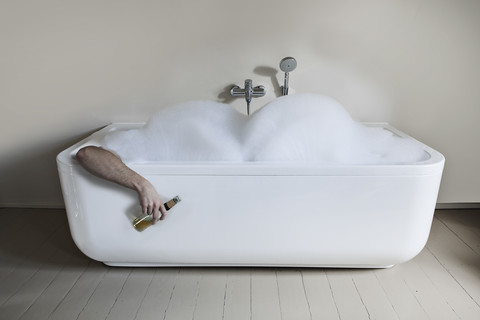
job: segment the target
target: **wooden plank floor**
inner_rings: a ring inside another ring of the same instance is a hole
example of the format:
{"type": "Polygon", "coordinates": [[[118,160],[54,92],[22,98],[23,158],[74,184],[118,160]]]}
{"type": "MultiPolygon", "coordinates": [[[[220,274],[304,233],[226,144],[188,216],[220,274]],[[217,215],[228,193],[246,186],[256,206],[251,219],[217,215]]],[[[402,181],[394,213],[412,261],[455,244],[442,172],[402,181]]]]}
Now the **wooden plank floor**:
{"type": "Polygon", "coordinates": [[[111,319],[214,320],[218,319],[241,320],[365,319],[480,319],[480,210],[438,210],[436,214],[427,246],[415,259],[388,269],[371,270],[353,269],[253,268],[112,268],[86,258],[71,241],[64,210],[34,209],[0,209],[0,320],[31,319],[111,319]]]}

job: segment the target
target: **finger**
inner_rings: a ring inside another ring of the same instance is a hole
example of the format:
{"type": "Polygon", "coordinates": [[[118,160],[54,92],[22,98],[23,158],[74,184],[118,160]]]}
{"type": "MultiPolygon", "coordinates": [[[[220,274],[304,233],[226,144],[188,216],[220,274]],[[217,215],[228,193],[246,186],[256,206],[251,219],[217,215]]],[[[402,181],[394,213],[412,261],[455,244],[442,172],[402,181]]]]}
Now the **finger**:
{"type": "Polygon", "coordinates": [[[161,215],[160,220],[164,220],[166,216],[167,212],[163,204],[160,204],[159,211],[160,209],[160,213],[161,215]]]}
{"type": "Polygon", "coordinates": [[[149,202],[148,205],[147,210],[147,214],[150,215],[153,213],[153,204],[149,202]]]}
{"type": "Polygon", "coordinates": [[[153,209],[153,216],[152,223],[154,224],[158,221],[159,217],[159,208],[158,204],[154,204],[153,209]]]}

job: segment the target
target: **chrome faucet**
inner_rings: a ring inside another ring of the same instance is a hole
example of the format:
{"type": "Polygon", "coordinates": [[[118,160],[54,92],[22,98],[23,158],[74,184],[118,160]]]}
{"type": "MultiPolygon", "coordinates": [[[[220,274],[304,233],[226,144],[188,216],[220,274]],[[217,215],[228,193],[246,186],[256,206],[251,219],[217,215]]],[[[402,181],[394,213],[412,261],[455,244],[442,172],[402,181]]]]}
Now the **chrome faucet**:
{"type": "Polygon", "coordinates": [[[231,88],[230,93],[233,97],[245,96],[245,99],[247,103],[247,115],[249,115],[250,111],[250,103],[253,97],[259,97],[264,96],[266,92],[265,87],[260,85],[260,86],[253,87],[251,79],[246,79],[245,82],[245,86],[243,89],[238,86],[235,86],[231,88]]]}

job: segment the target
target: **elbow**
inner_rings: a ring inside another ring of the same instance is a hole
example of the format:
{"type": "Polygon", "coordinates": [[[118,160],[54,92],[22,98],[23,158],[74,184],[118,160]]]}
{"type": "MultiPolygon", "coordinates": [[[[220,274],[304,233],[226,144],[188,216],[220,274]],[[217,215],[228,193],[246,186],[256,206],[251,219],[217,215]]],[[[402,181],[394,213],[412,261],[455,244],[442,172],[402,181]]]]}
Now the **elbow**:
{"type": "Polygon", "coordinates": [[[78,150],[75,156],[75,159],[81,164],[87,163],[91,157],[92,153],[94,152],[94,148],[97,148],[93,146],[86,146],[88,147],[84,147],[78,150]]]}

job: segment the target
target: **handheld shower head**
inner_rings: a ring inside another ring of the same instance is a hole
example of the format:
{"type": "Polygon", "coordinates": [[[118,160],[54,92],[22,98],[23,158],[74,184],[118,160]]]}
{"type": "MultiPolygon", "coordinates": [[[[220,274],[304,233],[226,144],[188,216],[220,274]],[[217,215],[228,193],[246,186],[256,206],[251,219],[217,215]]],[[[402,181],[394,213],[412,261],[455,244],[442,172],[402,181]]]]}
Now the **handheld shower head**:
{"type": "Polygon", "coordinates": [[[288,73],[292,71],[296,68],[297,64],[297,61],[292,57],[284,57],[280,62],[280,68],[283,72],[288,73]]]}
{"type": "Polygon", "coordinates": [[[297,64],[296,60],[292,57],[284,57],[280,62],[280,68],[284,73],[285,71],[284,85],[282,89],[282,95],[288,95],[288,90],[289,72],[293,71],[296,68],[297,64]]]}

